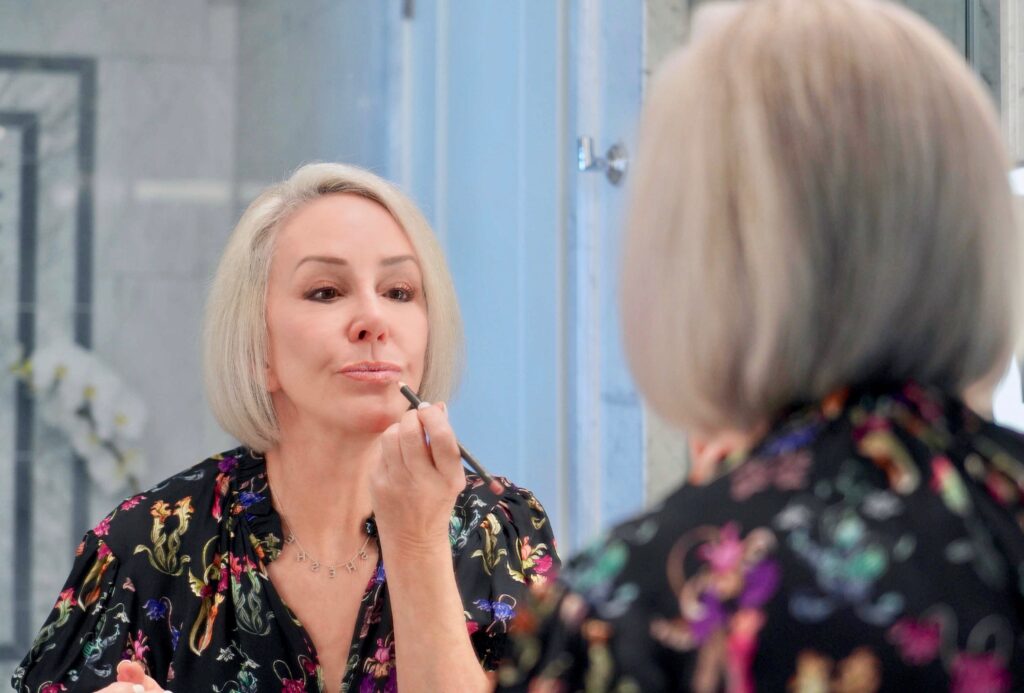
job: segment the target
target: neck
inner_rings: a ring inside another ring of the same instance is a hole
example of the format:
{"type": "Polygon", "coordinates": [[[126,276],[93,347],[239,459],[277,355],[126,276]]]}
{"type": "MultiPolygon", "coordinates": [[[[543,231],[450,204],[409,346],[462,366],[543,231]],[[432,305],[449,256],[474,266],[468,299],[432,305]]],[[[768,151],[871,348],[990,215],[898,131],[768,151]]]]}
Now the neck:
{"type": "Polygon", "coordinates": [[[363,536],[363,522],[372,510],[369,492],[369,474],[380,462],[380,441],[378,433],[362,436],[318,435],[313,431],[283,426],[278,444],[266,453],[268,475],[275,507],[290,530],[297,535],[309,550],[326,558],[347,550],[363,536]]]}

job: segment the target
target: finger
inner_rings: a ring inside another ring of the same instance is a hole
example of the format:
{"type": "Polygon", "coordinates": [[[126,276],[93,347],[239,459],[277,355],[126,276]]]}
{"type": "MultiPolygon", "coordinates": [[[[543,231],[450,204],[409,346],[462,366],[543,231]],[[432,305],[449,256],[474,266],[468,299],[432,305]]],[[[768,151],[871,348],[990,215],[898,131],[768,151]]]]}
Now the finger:
{"type": "Polygon", "coordinates": [[[457,440],[446,413],[440,404],[417,410],[420,422],[430,439],[430,450],[434,464],[441,473],[447,476],[456,474],[461,468],[460,454],[457,440]]]}
{"type": "Polygon", "coordinates": [[[145,672],[141,665],[136,662],[128,660],[123,660],[117,664],[117,681],[131,683],[143,683],[146,677],[145,672]]]}
{"type": "Polygon", "coordinates": [[[420,421],[418,410],[410,410],[404,414],[399,424],[400,430],[399,436],[402,452],[402,457],[410,474],[422,473],[423,471],[434,467],[430,451],[425,438],[425,432],[420,421]]]}
{"type": "Polygon", "coordinates": [[[400,430],[398,424],[391,424],[384,432],[381,437],[382,453],[382,470],[385,483],[392,484],[404,480],[408,475],[402,455],[400,439],[400,430]]]}

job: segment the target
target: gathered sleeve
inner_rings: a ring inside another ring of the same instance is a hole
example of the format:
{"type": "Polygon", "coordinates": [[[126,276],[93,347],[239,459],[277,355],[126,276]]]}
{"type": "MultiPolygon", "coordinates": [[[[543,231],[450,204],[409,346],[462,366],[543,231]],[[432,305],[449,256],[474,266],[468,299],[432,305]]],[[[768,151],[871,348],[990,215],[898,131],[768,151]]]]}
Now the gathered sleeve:
{"type": "MultiPolygon", "coordinates": [[[[626,692],[674,689],[671,682],[684,679],[666,677],[665,660],[659,654],[661,649],[651,641],[649,611],[630,585],[618,580],[628,554],[625,544],[616,537],[603,537],[571,561],[558,580],[534,587],[512,629],[511,639],[499,668],[496,693],[527,693],[531,691],[617,691],[626,692]],[[622,665],[625,660],[632,665],[628,673],[622,665]]],[[[687,654],[679,659],[685,667],[693,664],[687,654]]]]}
{"type": "Polygon", "coordinates": [[[456,577],[462,599],[471,640],[482,665],[488,670],[495,670],[504,655],[510,623],[524,603],[530,586],[543,584],[553,579],[560,565],[550,521],[544,509],[530,491],[517,487],[506,480],[499,479],[506,488],[500,496],[492,496],[486,489],[478,488],[479,495],[470,494],[457,505],[453,518],[451,536],[455,558],[456,577]]]}
{"type": "Polygon", "coordinates": [[[133,658],[134,641],[130,629],[133,614],[137,611],[131,582],[122,575],[122,565],[104,540],[90,530],[79,545],[70,575],[51,612],[24,659],[14,673],[11,684],[18,693],[53,693],[76,690],[96,690],[110,684],[116,676],[116,665],[122,658],[133,658]]]}
{"type": "Polygon", "coordinates": [[[594,690],[610,690],[613,663],[605,647],[599,647],[598,653],[588,644],[580,625],[590,614],[590,607],[576,594],[571,592],[560,582],[534,590],[527,608],[516,622],[511,643],[507,647],[498,674],[498,691],[526,693],[533,690],[574,691],[584,690],[586,682],[601,682],[594,690]],[[596,669],[591,654],[597,654],[596,669]]]}

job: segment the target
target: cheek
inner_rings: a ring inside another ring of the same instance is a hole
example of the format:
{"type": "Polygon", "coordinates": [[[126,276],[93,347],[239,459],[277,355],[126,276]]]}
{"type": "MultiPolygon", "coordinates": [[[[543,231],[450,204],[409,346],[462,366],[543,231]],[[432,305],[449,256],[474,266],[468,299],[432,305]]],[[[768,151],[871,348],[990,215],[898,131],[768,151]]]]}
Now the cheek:
{"type": "Polygon", "coordinates": [[[320,345],[324,343],[324,330],[323,321],[309,319],[298,311],[283,311],[275,315],[269,313],[267,327],[272,357],[279,362],[286,360],[290,361],[298,357],[305,361],[314,355],[320,345]]]}
{"type": "Polygon", "coordinates": [[[416,346],[417,352],[417,360],[420,365],[421,373],[425,366],[425,358],[429,340],[429,326],[426,316],[423,316],[417,332],[416,346]]]}

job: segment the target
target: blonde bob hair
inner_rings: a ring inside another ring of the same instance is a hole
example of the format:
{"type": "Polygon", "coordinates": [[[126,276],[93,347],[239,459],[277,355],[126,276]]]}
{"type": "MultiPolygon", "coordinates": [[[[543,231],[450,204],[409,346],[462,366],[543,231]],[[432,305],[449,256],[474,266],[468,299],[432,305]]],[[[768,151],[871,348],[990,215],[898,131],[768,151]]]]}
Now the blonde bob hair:
{"type": "Polygon", "coordinates": [[[955,50],[923,20],[897,5],[874,0],[751,0],[665,63],[652,81],[642,119],[626,224],[622,284],[622,318],[628,357],[639,386],[657,411],[686,429],[706,433],[757,426],[790,404],[818,400],[839,387],[875,381],[913,380],[959,393],[1008,363],[1017,333],[1019,254],[1006,159],[995,112],[984,89],[955,50]]]}
{"type": "Polygon", "coordinates": [[[279,431],[272,400],[267,390],[265,367],[267,355],[266,292],[277,231],[298,208],[324,195],[353,194],[370,199],[384,207],[404,230],[413,246],[422,272],[424,295],[427,304],[429,337],[420,392],[426,401],[446,401],[454,390],[462,358],[462,327],[453,284],[441,249],[429,225],[414,203],[394,186],[374,174],[357,167],[333,163],[318,163],[300,167],[290,178],[265,190],[249,205],[231,235],[215,275],[207,303],[203,334],[205,385],[211,409],[222,427],[246,446],[262,452],[275,446],[279,431]]]}

